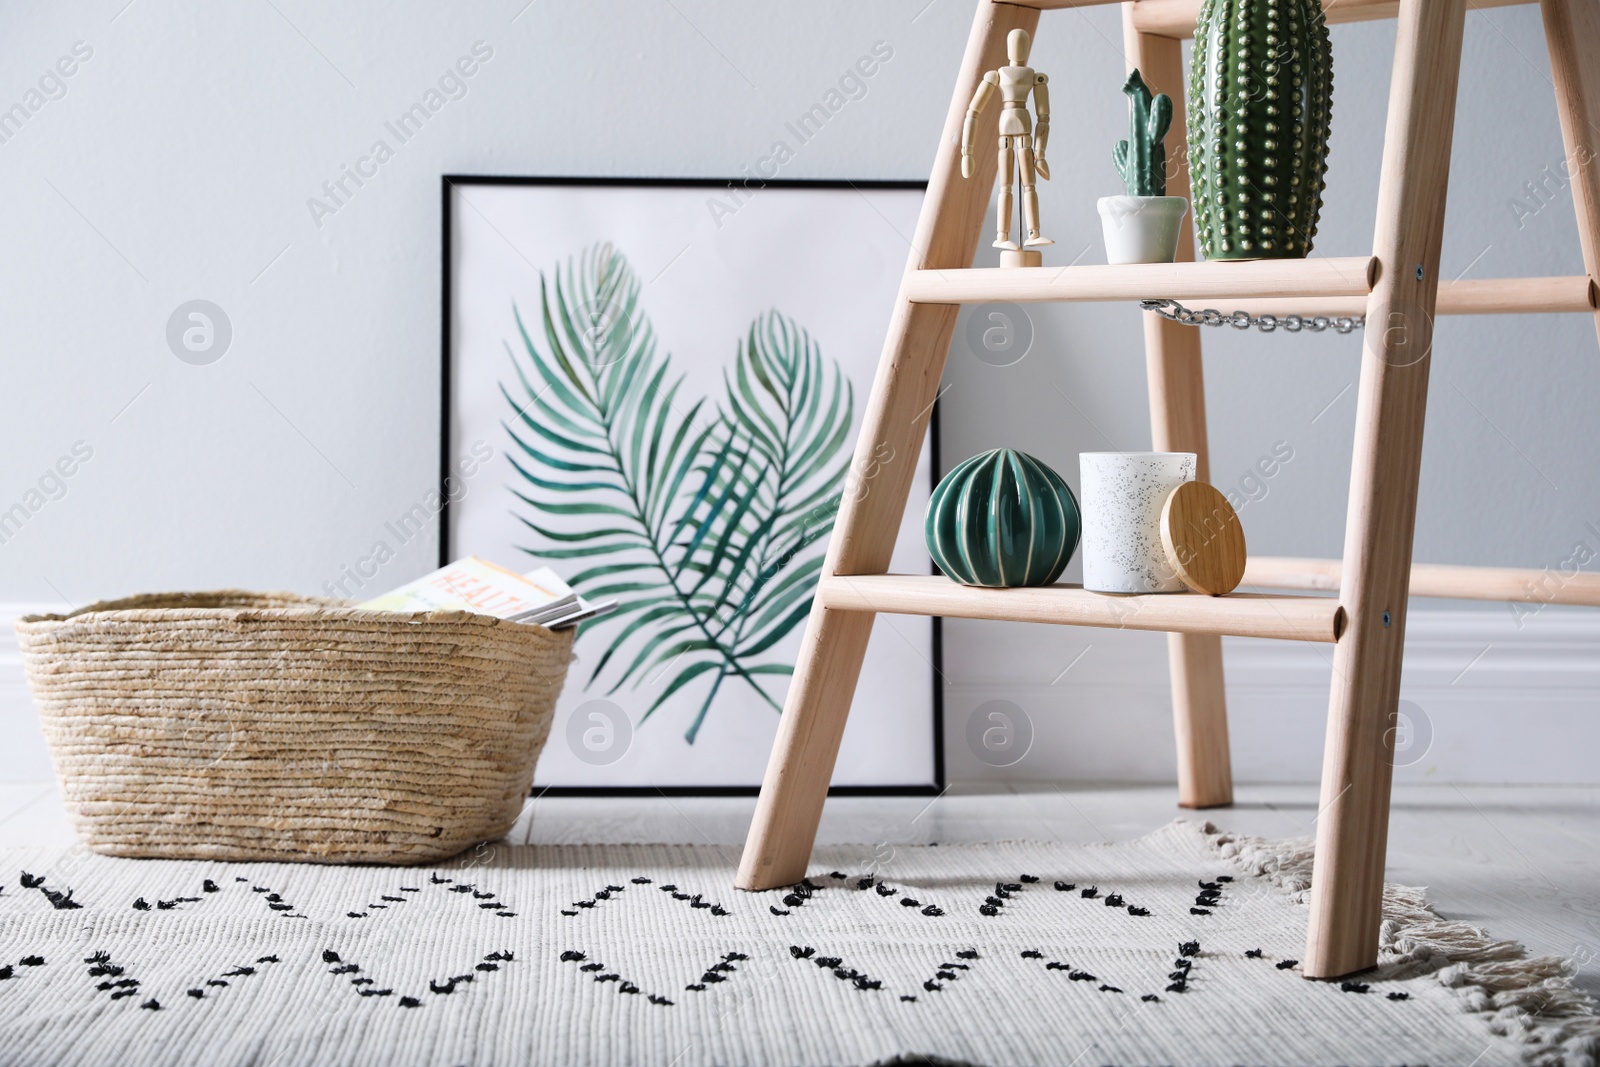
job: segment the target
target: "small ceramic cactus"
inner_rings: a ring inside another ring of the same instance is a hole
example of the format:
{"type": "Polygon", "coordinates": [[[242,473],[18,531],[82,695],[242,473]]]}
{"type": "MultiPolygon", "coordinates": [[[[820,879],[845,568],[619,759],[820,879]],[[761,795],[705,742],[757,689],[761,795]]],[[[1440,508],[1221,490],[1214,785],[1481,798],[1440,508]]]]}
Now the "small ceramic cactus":
{"type": "Polygon", "coordinates": [[[1303,258],[1311,251],[1324,191],[1331,107],[1332,61],[1329,36],[1319,0],[1204,0],[1197,22],[1188,117],[1187,139],[1198,239],[1205,258],[1213,260],[1303,258]]]}
{"type": "Polygon", "coordinates": [[[1130,99],[1130,135],[1127,140],[1119,141],[1114,148],[1114,162],[1124,181],[1127,195],[1148,197],[1165,196],[1166,158],[1164,140],[1171,123],[1173,107],[1170,97],[1165,94],[1153,94],[1144,81],[1138,69],[1134,69],[1121,89],[1130,99]]]}

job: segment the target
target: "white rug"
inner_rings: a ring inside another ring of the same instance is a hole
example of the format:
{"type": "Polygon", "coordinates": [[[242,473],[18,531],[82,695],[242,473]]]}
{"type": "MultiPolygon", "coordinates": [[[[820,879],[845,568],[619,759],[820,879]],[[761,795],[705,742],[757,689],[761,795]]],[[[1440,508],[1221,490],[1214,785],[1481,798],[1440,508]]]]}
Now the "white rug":
{"type": "Polygon", "coordinates": [[[732,890],[734,851],[684,846],[482,847],[445,867],[409,870],[105,859],[81,849],[0,852],[0,1063],[63,1064],[866,1064],[896,1059],[983,1064],[1592,1064],[1599,1028],[1588,1000],[1568,987],[1562,960],[1527,960],[1519,947],[1433,915],[1415,890],[1390,887],[1381,969],[1350,985],[1304,981],[1295,966],[1304,935],[1307,846],[1230,838],[1181,821],[1136,841],[1096,847],[1038,843],[819,849],[806,889],[751,895],[732,890]]]}

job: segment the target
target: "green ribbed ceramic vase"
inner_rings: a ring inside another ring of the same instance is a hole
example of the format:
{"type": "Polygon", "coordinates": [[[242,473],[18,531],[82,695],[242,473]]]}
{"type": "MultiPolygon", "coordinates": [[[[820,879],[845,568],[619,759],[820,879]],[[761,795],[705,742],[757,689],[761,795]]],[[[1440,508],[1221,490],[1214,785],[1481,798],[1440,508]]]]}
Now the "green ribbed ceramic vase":
{"type": "Polygon", "coordinates": [[[930,500],[925,519],[925,535],[929,550],[940,571],[961,584],[992,587],[1038,586],[1054,583],[1065,569],[1079,543],[1081,524],[1077,501],[1068,485],[1056,472],[1030,455],[1009,449],[999,449],[971,457],[948,473],[937,485],[930,500]]]}
{"type": "Polygon", "coordinates": [[[1207,260],[1301,259],[1309,254],[1317,227],[1325,182],[1333,79],[1329,36],[1319,0],[1204,0],[1197,22],[1186,131],[1199,247],[1207,260]]]}

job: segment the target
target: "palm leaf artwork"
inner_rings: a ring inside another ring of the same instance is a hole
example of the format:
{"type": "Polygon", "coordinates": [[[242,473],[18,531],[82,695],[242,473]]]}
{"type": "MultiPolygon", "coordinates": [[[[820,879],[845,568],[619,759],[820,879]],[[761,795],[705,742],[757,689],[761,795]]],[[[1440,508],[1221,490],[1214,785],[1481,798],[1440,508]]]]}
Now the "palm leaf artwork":
{"type": "Polygon", "coordinates": [[[584,687],[659,687],[640,720],[641,724],[686,686],[700,704],[684,738],[692,745],[725,682],[749,688],[777,712],[782,710],[762,681],[793,672],[793,665],[766,657],[808,614],[848,463],[843,451],[853,416],[853,390],[835,361],[830,369],[814,340],[791,320],[773,310],[754,319],[724,373],[721,403],[689,400],[640,303],[641,286],[623,256],[609,244],[598,244],[557,266],[540,284],[540,320],[530,325],[514,306],[521,351],[506,344],[515,376],[500,386],[513,414],[504,425],[511,439],[518,518],[541,542],[518,548],[541,559],[582,561],[568,582],[587,598],[617,598],[618,610],[587,627],[606,641],[584,687]]]}

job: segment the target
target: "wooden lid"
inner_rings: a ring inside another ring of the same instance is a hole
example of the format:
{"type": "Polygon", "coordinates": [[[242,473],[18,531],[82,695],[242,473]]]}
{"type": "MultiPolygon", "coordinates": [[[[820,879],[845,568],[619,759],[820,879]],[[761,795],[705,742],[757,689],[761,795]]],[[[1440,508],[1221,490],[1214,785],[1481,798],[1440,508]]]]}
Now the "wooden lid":
{"type": "Polygon", "coordinates": [[[1213,595],[1222,595],[1234,590],[1242,579],[1246,557],[1246,545],[1241,523],[1233,507],[1219,490],[1204,482],[1187,482],[1178,486],[1168,497],[1163,507],[1160,525],[1161,538],[1168,562],[1182,582],[1193,591],[1213,595]]]}

